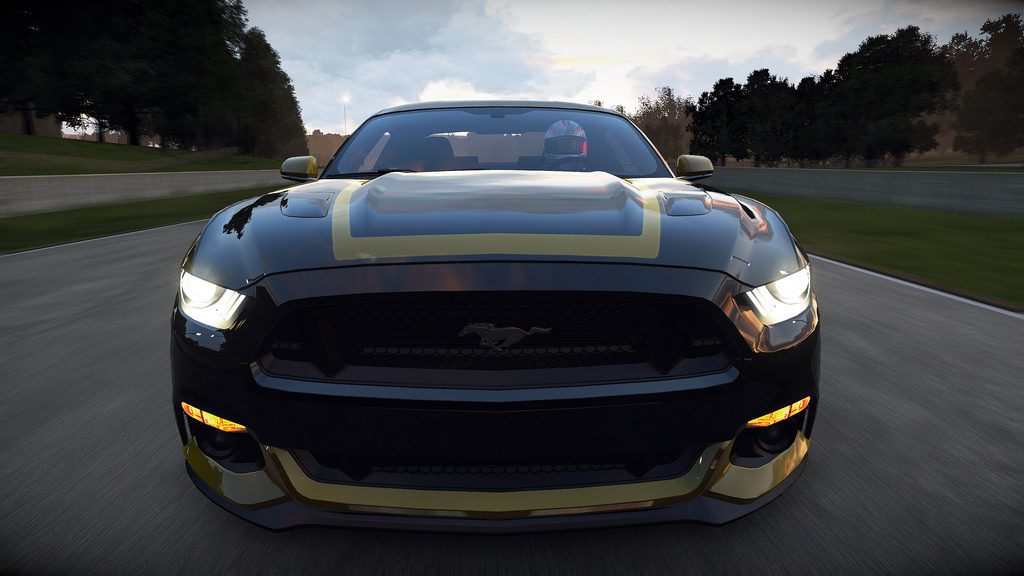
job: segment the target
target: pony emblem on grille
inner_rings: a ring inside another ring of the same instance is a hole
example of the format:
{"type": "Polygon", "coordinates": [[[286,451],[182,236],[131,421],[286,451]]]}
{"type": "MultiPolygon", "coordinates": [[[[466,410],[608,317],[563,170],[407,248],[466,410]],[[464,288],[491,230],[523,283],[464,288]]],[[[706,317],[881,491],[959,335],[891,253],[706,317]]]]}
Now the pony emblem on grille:
{"type": "Polygon", "coordinates": [[[507,349],[522,340],[527,336],[550,333],[552,328],[531,327],[528,331],[517,327],[497,327],[493,324],[487,323],[471,323],[464,327],[459,334],[460,338],[470,334],[476,334],[480,339],[479,344],[495,350],[507,349]]]}

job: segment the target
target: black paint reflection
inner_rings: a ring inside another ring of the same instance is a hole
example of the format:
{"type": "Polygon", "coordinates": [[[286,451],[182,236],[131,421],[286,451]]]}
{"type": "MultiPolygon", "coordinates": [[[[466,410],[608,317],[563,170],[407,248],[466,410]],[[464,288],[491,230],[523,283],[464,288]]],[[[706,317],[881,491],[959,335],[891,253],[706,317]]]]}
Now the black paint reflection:
{"type": "Polygon", "coordinates": [[[265,205],[277,199],[282,194],[277,192],[263,195],[252,203],[244,207],[234,214],[223,227],[223,234],[236,234],[236,237],[240,239],[243,235],[245,226],[250,222],[253,210],[258,207],[265,205]]]}

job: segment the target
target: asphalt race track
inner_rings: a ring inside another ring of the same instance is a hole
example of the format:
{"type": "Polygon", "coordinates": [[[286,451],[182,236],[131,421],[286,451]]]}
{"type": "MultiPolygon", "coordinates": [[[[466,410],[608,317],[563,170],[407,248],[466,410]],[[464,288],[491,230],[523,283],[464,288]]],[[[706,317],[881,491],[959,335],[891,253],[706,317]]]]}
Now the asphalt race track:
{"type": "Polygon", "coordinates": [[[753,515],[721,528],[679,524],[508,536],[408,533],[311,528],[272,534],[233,517],[206,500],[187,478],[171,412],[168,351],[169,317],[180,259],[201,225],[193,223],[0,257],[0,573],[120,574],[125,573],[252,574],[327,572],[361,574],[468,574],[843,573],[1007,573],[1024,571],[1024,318],[819,260],[813,268],[824,328],[822,404],[805,473],[782,498],[753,515]]]}

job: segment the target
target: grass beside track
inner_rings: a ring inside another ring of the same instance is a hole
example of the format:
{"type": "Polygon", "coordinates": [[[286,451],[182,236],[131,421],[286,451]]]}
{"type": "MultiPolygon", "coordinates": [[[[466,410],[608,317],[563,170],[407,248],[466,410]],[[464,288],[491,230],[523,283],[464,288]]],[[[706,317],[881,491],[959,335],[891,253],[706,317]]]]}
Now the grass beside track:
{"type": "Polygon", "coordinates": [[[182,222],[207,218],[222,208],[237,201],[283,188],[276,186],[213,193],[91,206],[60,211],[0,218],[0,253],[13,252],[182,222]]]}
{"type": "Polygon", "coordinates": [[[958,294],[1017,310],[1024,309],[1024,228],[1024,217],[1007,217],[943,212],[903,207],[763,194],[730,190],[762,201],[778,210],[806,250],[812,253],[875,270],[958,294]]]}
{"type": "Polygon", "coordinates": [[[281,161],[234,154],[234,149],[194,152],[186,150],[163,149],[107,143],[70,140],[58,138],[12,134],[0,134],[0,176],[87,174],[141,172],[278,169],[281,161]]]}

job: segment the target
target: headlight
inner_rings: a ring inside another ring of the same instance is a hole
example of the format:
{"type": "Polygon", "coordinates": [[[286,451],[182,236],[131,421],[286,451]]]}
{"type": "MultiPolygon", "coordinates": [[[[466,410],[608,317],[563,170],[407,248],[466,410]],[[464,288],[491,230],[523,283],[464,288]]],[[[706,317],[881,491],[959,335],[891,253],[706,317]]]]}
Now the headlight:
{"type": "Polygon", "coordinates": [[[232,326],[246,297],[234,291],[221,287],[182,271],[180,279],[180,307],[182,312],[197,322],[219,329],[226,329],[232,326]]]}
{"type": "Polygon", "coordinates": [[[773,282],[746,292],[746,299],[764,325],[773,325],[790,319],[805,311],[810,302],[811,293],[810,286],[810,269],[809,265],[802,269],[773,282]]]}

